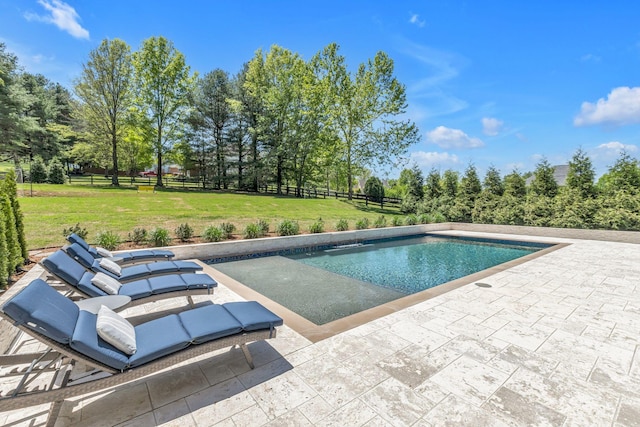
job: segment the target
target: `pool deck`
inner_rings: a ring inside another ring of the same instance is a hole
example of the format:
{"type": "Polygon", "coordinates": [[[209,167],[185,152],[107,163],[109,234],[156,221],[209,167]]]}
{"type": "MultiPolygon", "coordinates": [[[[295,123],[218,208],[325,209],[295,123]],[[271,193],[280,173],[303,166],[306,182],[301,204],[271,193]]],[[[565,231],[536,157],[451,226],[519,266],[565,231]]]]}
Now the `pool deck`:
{"type": "MultiPolygon", "coordinates": [[[[116,388],[65,401],[55,426],[83,425],[90,426],[160,425],[165,426],[332,426],[439,426],[443,425],[496,426],[540,425],[563,426],[640,426],[640,275],[640,244],[560,238],[501,235],[454,230],[447,233],[455,234],[567,243],[564,247],[518,265],[497,271],[481,279],[482,287],[474,281],[313,343],[285,324],[274,340],[250,344],[256,368],[250,371],[240,349],[225,350],[116,388]]],[[[0,412],[0,425],[44,425],[49,404],[11,412],[0,412]]],[[[134,316],[186,303],[176,299],[128,309],[124,314],[134,316]]],[[[243,299],[222,281],[212,300],[219,302],[243,299]]]]}

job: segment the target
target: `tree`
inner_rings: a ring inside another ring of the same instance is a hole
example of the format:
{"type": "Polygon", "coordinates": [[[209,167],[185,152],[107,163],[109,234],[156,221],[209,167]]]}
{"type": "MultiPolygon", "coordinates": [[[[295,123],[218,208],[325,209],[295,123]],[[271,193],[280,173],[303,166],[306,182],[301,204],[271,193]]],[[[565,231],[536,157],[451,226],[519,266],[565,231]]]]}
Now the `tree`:
{"type": "Polygon", "coordinates": [[[582,198],[592,198],[595,194],[594,182],[595,174],[595,170],[590,159],[582,149],[578,149],[569,163],[569,168],[566,183],[567,187],[578,191],[582,198]]]}
{"type": "Polygon", "coordinates": [[[8,263],[9,272],[10,274],[16,271],[16,269],[24,263],[24,259],[22,257],[22,251],[18,237],[15,218],[9,197],[4,192],[0,194],[0,209],[2,212],[2,217],[4,220],[4,228],[7,247],[6,252],[3,253],[3,257],[6,256],[8,263]]]}
{"type": "Polygon", "coordinates": [[[17,57],[7,51],[4,43],[0,42],[0,155],[8,156],[14,163],[17,170],[20,166],[20,158],[30,151],[25,143],[26,135],[38,125],[35,119],[26,114],[33,102],[33,98],[25,88],[18,67],[17,57]]]}
{"type": "Polygon", "coordinates": [[[426,199],[435,199],[441,196],[443,191],[441,183],[441,178],[440,174],[438,170],[433,167],[426,178],[425,183],[425,193],[424,195],[426,199]]]}
{"type": "Polygon", "coordinates": [[[47,173],[45,165],[43,161],[40,157],[35,157],[31,163],[30,168],[30,182],[37,183],[42,183],[46,182],[47,178],[47,173]]]}
{"type": "Polygon", "coordinates": [[[66,177],[64,173],[64,168],[62,164],[57,157],[50,161],[49,165],[48,176],[48,182],[52,184],[64,184],[66,181],[66,177]]]}
{"type": "Polygon", "coordinates": [[[534,196],[543,196],[551,198],[555,197],[558,191],[558,185],[554,177],[554,168],[549,163],[546,158],[543,158],[537,165],[535,170],[533,179],[530,185],[530,190],[534,196]]]}
{"type": "Polygon", "coordinates": [[[81,78],[75,84],[75,91],[78,96],[85,104],[87,108],[83,110],[95,125],[97,131],[108,135],[110,141],[113,172],[111,185],[118,186],[118,143],[121,138],[121,127],[125,120],[127,112],[132,104],[132,98],[131,81],[133,73],[133,68],[130,48],[124,41],[117,39],[112,40],[104,39],[98,48],[91,51],[89,55],[89,60],[83,67],[81,78]]]}
{"type": "Polygon", "coordinates": [[[459,177],[457,172],[449,169],[443,173],[442,181],[443,195],[448,197],[455,198],[458,192],[458,185],[459,177]]]}
{"type": "MultiPolygon", "coordinates": [[[[13,211],[16,230],[19,243],[21,250],[21,255],[25,262],[28,258],[28,249],[25,236],[24,227],[24,217],[21,210],[18,199],[16,180],[17,178],[16,174],[14,170],[10,170],[6,175],[0,189],[0,193],[4,193],[9,199],[13,211]]],[[[0,249],[0,253],[6,253],[0,249]]]]}
{"type": "Polygon", "coordinates": [[[365,64],[360,64],[355,75],[351,75],[345,62],[345,58],[338,53],[339,45],[332,43],[326,47],[312,59],[318,80],[322,82],[325,93],[325,102],[328,119],[327,125],[340,145],[341,157],[346,163],[349,198],[351,198],[353,189],[354,166],[366,166],[374,161],[383,164],[393,162],[394,158],[405,153],[408,147],[419,140],[417,127],[409,120],[401,121],[394,118],[406,112],[406,100],[405,87],[393,76],[394,66],[393,61],[383,52],[379,52],[365,64]]]}
{"type": "MultiPolygon", "coordinates": [[[[3,289],[7,287],[9,280],[8,280],[11,274],[11,270],[9,266],[9,261],[10,257],[4,255],[0,257],[0,289],[3,289]]],[[[6,221],[2,209],[0,209],[0,253],[4,254],[8,254],[7,238],[6,225],[5,227],[6,221]]],[[[0,193],[0,200],[2,196],[0,193]]]]}
{"type": "Polygon", "coordinates": [[[385,194],[384,186],[383,185],[379,178],[371,176],[365,183],[364,191],[368,198],[374,202],[382,202],[385,194]]]}
{"type": "Polygon", "coordinates": [[[154,148],[157,158],[157,186],[163,186],[162,177],[163,156],[171,147],[176,138],[177,129],[188,105],[188,95],[193,89],[197,75],[190,75],[190,67],[186,65],[184,55],[175,48],[172,42],[160,36],[146,39],[138,52],[134,53],[133,60],[139,107],[152,121],[154,148]]]}
{"type": "Polygon", "coordinates": [[[198,79],[193,95],[192,105],[193,109],[190,120],[191,124],[207,146],[213,147],[214,159],[214,183],[217,188],[228,188],[227,169],[227,157],[228,151],[226,146],[228,141],[226,133],[231,117],[231,109],[228,100],[231,96],[231,88],[228,73],[220,69],[217,69],[208,73],[202,78],[198,79]]]}
{"type": "Polygon", "coordinates": [[[483,183],[483,190],[489,193],[497,196],[501,196],[504,192],[504,184],[499,172],[494,166],[490,166],[487,171],[483,183]]]}
{"type": "Polygon", "coordinates": [[[505,176],[504,181],[504,195],[508,195],[517,198],[523,198],[526,194],[526,182],[524,178],[517,170],[513,170],[509,175],[505,176]]]}
{"type": "Polygon", "coordinates": [[[609,171],[600,178],[598,182],[598,186],[604,193],[612,194],[622,190],[629,194],[638,194],[640,191],[640,162],[634,158],[626,151],[622,151],[619,157],[609,171]]]}

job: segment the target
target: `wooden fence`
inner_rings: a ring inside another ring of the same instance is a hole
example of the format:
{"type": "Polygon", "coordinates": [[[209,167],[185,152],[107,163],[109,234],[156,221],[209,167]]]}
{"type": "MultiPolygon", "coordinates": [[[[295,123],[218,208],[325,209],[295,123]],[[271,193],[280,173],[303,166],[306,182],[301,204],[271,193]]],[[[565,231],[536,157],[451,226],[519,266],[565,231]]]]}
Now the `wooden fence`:
{"type": "MultiPolygon", "coordinates": [[[[281,189],[283,195],[306,198],[324,198],[349,199],[348,193],[339,191],[313,188],[304,188],[299,193],[295,187],[283,186],[281,189]]],[[[178,178],[166,176],[162,178],[163,186],[168,189],[193,190],[221,190],[211,183],[203,183],[199,178],[178,178]]],[[[68,180],[69,184],[99,186],[106,186],[111,185],[111,177],[102,175],[69,175],[68,180]]],[[[364,194],[360,193],[352,193],[352,199],[364,201],[367,206],[370,204],[378,205],[383,209],[385,205],[395,207],[399,207],[403,199],[391,197],[385,197],[381,200],[374,202],[371,198],[364,194]]],[[[120,186],[136,188],[143,186],[154,186],[157,181],[157,177],[125,177],[118,178],[120,186]]],[[[277,187],[274,185],[263,185],[259,187],[259,193],[277,194],[277,187]]],[[[236,189],[229,189],[232,191],[236,189]]]]}

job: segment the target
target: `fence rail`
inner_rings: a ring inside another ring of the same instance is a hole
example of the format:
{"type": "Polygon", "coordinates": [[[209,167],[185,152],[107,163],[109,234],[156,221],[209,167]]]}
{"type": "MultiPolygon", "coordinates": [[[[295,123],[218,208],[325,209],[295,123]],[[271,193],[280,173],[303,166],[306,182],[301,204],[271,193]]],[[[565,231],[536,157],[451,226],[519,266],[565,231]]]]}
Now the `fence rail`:
{"type": "MultiPolygon", "coordinates": [[[[281,187],[281,194],[290,196],[306,198],[324,198],[349,199],[348,193],[339,191],[313,188],[298,189],[294,187],[286,186],[281,187]]],[[[164,187],[170,189],[195,190],[222,190],[212,183],[203,182],[197,178],[177,178],[164,176],[162,180],[164,187]]],[[[75,184],[97,186],[106,186],[111,185],[111,177],[102,175],[68,175],[68,183],[75,184]]],[[[380,200],[375,201],[370,197],[361,193],[352,193],[352,199],[364,201],[366,205],[379,205],[383,209],[385,205],[389,206],[398,207],[402,204],[402,199],[393,197],[385,197],[380,200]]],[[[118,179],[120,186],[126,187],[129,186],[136,189],[141,186],[154,186],[157,181],[157,177],[131,177],[125,176],[118,179]]],[[[277,194],[277,187],[274,185],[263,185],[258,188],[258,193],[277,194]]]]}

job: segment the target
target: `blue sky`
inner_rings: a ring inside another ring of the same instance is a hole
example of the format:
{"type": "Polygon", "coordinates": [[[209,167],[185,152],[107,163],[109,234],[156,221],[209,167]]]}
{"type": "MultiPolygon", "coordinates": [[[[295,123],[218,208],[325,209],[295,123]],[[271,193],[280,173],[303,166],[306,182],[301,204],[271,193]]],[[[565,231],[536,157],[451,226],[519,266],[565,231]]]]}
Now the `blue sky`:
{"type": "Polygon", "coordinates": [[[482,175],[491,164],[505,174],[517,167],[522,173],[533,169],[543,155],[553,164],[566,164],[578,147],[588,152],[599,174],[604,173],[624,149],[637,158],[640,154],[640,30],[636,22],[640,12],[640,3],[633,1],[474,1],[271,1],[160,1],[0,0],[0,40],[17,56],[26,71],[38,73],[71,88],[90,52],[104,39],[122,38],[135,50],[148,37],[161,35],[171,40],[186,57],[188,65],[202,74],[219,67],[235,75],[259,47],[267,50],[275,43],[309,58],[327,44],[337,42],[352,69],[382,49],[395,61],[397,79],[407,86],[408,116],[419,126],[422,142],[411,147],[408,167],[414,161],[427,173],[432,167],[463,171],[471,161],[482,175]]]}

